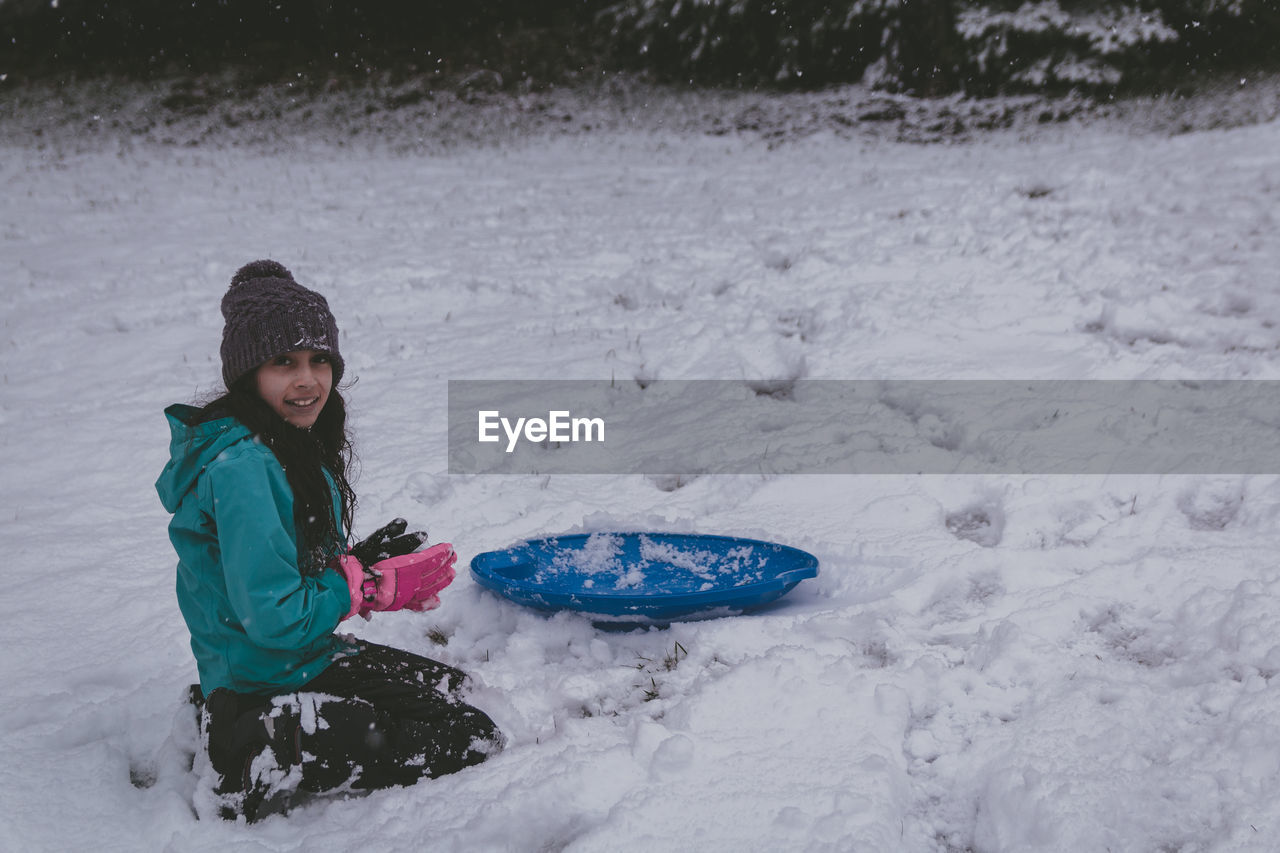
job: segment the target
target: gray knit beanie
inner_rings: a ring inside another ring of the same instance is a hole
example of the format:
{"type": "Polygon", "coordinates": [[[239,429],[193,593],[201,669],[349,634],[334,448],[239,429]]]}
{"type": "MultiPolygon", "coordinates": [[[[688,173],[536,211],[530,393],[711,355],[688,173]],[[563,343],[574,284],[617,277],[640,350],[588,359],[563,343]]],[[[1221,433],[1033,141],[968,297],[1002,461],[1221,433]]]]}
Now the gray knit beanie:
{"type": "Polygon", "coordinates": [[[245,265],[236,272],[220,305],[225,321],[221,350],[223,376],[228,388],[239,378],[274,357],[294,350],[309,349],[328,353],[332,359],[333,385],[337,386],[345,369],[339,351],[338,329],[325,297],[295,282],[291,272],[274,260],[258,260],[245,265]]]}

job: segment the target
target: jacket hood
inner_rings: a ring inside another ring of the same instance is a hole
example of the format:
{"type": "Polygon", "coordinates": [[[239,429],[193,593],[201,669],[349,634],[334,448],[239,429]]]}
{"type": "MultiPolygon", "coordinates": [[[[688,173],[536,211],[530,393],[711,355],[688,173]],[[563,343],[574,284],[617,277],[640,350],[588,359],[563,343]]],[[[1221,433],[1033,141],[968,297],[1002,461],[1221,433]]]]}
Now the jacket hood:
{"type": "Polygon", "coordinates": [[[237,420],[229,416],[200,423],[196,422],[200,409],[184,404],[175,404],[164,410],[171,429],[170,458],[155,485],[162,504],[168,512],[173,513],[178,509],[184,495],[193,488],[203,469],[228,447],[252,437],[251,431],[237,420]]]}

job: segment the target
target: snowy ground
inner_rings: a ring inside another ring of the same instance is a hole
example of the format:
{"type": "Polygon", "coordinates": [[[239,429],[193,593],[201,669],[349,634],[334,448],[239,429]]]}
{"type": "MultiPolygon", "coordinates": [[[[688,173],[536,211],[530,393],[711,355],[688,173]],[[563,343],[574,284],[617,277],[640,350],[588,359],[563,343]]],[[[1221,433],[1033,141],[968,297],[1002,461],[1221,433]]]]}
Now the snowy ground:
{"type": "MultiPolygon", "coordinates": [[[[167,144],[153,133],[26,133],[43,119],[14,113],[0,152],[0,281],[4,289],[0,535],[7,553],[0,718],[0,845],[5,850],[435,849],[444,850],[1220,851],[1274,849],[1280,828],[1280,480],[1266,473],[1245,477],[451,477],[446,474],[445,383],[448,378],[1280,378],[1280,123],[1170,133],[1146,111],[963,135],[949,144],[920,145],[818,122],[795,134],[687,125],[679,100],[638,122],[601,109],[595,130],[506,132],[479,145],[402,145],[255,125],[224,128],[199,145],[167,144]],[[330,298],[343,332],[360,466],[358,530],[402,514],[458,546],[462,560],[526,537],[581,530],[668,529],[772,538],[816,553],[823,570],[768,612],[629,633],[600,631],[579,615],[542,616],[492,596],[463,573],[430,614],[384,614],[357,631],[467,668],[476,684],[472,697],[511,738],[505,753],[455,776],[350,801],[320,802],[253,827],[194,819],[189,762],[196,732],[182,693],[195,671],[172,591],[172,554],[152,484],[167,456],[163,406],[215,391],[220,296],[239,263],[273,256],[330,298]]],[[[760,114],[786,115],[786,101],[769,101],[760,114]]]]}

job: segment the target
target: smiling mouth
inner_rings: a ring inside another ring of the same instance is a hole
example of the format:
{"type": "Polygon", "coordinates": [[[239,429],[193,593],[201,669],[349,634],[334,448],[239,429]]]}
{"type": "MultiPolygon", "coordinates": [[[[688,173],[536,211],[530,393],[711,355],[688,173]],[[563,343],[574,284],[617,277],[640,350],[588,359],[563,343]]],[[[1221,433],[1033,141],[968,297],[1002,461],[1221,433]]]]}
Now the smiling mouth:
{"type": "Polygon", "coordinates": [[[303,409],[308,408],[315,404],[320,400],[319,396],[300,400],[285,400],[286,404],[292,407],[303,409]]]}

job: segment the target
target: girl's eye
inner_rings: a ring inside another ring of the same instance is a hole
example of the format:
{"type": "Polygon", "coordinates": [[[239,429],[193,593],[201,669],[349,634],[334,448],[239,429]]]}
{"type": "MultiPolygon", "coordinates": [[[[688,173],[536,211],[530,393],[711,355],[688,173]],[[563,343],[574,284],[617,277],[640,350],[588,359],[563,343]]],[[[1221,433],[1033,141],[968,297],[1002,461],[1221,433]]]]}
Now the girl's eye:
{"type": "Polygon", "coordinates": [[[287,366],[291,364],[292,360],[287,356],[279,356],[274,359],[272,363],[277,366],[287,366]]]}
{"type": "Polygon", "coordinates": [[[326,354],[319,354],[313,355],[311,360],[313,364],[321,364],[330,362],[330,357],[326,354]]]}

